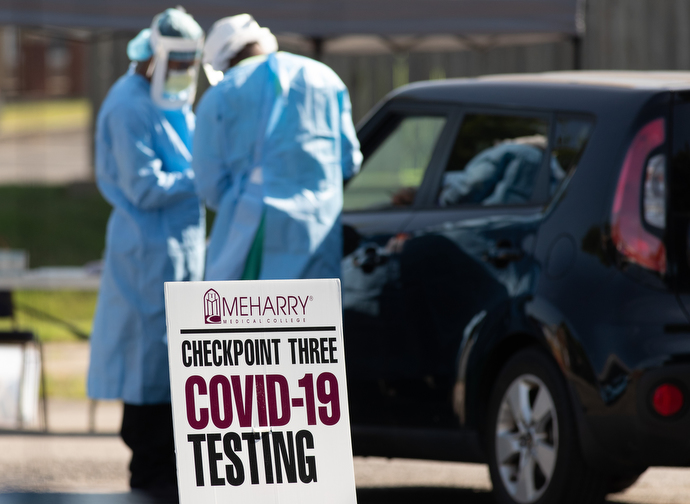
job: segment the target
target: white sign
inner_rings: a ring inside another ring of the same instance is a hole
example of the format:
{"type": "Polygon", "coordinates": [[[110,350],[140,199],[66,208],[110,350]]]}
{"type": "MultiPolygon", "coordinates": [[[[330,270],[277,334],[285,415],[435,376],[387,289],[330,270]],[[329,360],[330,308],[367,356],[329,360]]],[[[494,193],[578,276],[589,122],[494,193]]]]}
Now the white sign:
{"type": "Polygon", "coordinates": [[[343,343],[340,283],[337,279],[306,280],[165,283],[165,291],[173,413],[180,502],[186,504],[229,502],[317,504],[356,504],[343,343]]]}

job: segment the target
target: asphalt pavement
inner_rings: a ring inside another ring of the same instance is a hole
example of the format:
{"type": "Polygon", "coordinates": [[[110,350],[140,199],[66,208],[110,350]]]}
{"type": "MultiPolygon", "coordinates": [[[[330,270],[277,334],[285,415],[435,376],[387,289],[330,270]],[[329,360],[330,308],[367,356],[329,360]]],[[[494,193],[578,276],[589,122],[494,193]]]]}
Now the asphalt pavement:
{"type": "MultiPolygon", "coordinates": [[[[4,432],[0,434],[0,504],[87,504],[147,504],[145,499],[129,493],[127,484],[129,452],[116,434],[59,433],[49,434],[4,432]]],[[[487,467],[483,465],[411,460],[355,457],[354,464],[359,504],[399,504],[436,503],[488,504],[492,501],[487,467]]],[[[690,469],[674,469],[654,468],[647,471],[637,483],[626,492],[609,496],[608,502],[634,504],[690,504],[690,469]]]]}
{"type": "MultiPolygon", "coordinates": [[[[145,499],[129,493],[128,474],[129,451],[117,434],[122,417],[122,404],[116,401],[98,401],[94,406],[85,399],[50,398],[48,406],[48,433],[9,431],[0,432],[0,504],[148,504],[145,499]]],[[[355,457],[354,462],[358,504],[389,504],[445,503],[486,504],[493,502],[488,471],[485,465],[411,460],[355,457]]],[[[690,504],[690,468],[652,468],[645,473],[636,484],[625,492],[609,496],[608,502],[634,504],[690,504]]],[[[88,363],[88,346],[84,343],[54,343],[45,345],[46,371],[54,382],[69,382],[73,379],[84,379],[88,363]]]]}
{"type": "MultiPolygon", "coordinates": [[[[0,504],[147,504],[146,500],[130,493],[127,485],[129,452],[117,435],[123,407],[117,402],[98,402],[94,408],[87,400],[54,398],[49,401],[48,433],[26,432],[0,432],[0,504]]],[[[354,457],[358,504],[416,504],[420,503],[449,504],[488,504],[493,502],[487,467],[483,465],[394,459],[354,457]]],[[[89,131],[84,129],[47,134],[41,133],[9,137],[0,135],[0,183],[64,183],[91,179],[89,131]]],[[[625,492],[609,496],[608,502],[628,504],[690,504],[690,469],[652,468],[645,473],[636,484],[625,492]]],[[[68,346],[47,345],[46,370],[59,380],[85,375],[88,355],[87,347],[83,344],[68,346]]]]}

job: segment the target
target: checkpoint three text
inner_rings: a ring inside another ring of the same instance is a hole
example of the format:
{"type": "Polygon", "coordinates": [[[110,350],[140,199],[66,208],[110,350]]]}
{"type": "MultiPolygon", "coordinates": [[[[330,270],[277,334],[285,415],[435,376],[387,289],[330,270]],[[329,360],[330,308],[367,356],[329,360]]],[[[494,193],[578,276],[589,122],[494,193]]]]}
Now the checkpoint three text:
{"type": "MultiPolygon", "coordinates": [[[[273,339],[214,340],[185,340],[181,342],[182,362],[185,367],[238,366],[242,364],[240,357],[247,366],[280,364],[280,338],[273,339]]],[[[292,364],[333,364],[338,362],[336,341],[334,337],[324,338],[289,338],[290,352],[292,364]]]]}

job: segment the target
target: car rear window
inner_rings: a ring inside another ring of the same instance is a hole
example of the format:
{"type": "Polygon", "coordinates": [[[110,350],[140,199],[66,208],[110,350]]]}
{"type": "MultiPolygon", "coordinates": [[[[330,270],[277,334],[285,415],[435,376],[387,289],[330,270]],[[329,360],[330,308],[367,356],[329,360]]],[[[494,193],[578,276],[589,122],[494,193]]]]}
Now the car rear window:
{"type": "Polygon", "coordinates": [[[478,205],[483,206],[528,204],[532,201],[539,174],[545,162],[544,155],[550,152],[548,164],[549,176],[549,195],[553,196],[558,188],[575,169],[585,149],[595,122],[589,117],[560,114],[556,117],[554,143],[549,147],[550,121],[543,117],[537,117],[488,114],[467,114],[459,131],[439,189],[437,204],[442,207],[456,207],[464,205],[478,205]]]}
{"type": "Polygon", "coordinates": [[[391,132],[365,160],[360,173],[349,182],[344,192],[344,202],[343,207],[344,211],[381,209],[397,207],[408,207],[412,205],[429,164],[442,130],[446,122],[446,117],[421,115],[402,117],[397,125],[391,132]]]}
{"type": "MultiPolygon", "coordinates": [[[[550,124],[546,118],[538,117],[485,114],[466,114],[459,131],[442,180],[437,202],[440,207],[455,207],[465,205],[480,205],[484,206],[524,204],[530,201],[545,154],[548,150],[548,143],[550,124]]],[[[562,177],[562,169],[555,176],[562,177]]]]}

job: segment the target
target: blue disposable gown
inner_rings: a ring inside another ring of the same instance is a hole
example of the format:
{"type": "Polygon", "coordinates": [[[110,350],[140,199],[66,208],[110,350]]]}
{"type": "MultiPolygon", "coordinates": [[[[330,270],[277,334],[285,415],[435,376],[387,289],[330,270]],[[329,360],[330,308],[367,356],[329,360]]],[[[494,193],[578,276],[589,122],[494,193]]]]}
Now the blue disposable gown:
{"type": "Polygon", "coordinates": [[[148,80],[131,72],[117,81],[106,98],[99,113],[96,131],[96,179],[100,191],[113,208],[108,224],[103,272],[91,340],[91,357],[88,378],[88,395],[93,398],[110,399],[119,398],[130,404],[150,404],[170,401],[164,294],[164,281],[202,280],[205,248],[205,214],[195,193],[189,143],[195,126],[192,111],[161,112],[152,102],[148,80]]]}
{"type": "Polygon", "coordinates": [[[228,280],[241,278],[248,252],[263,216],[265,229],[260,279],[339,277],[342,252],[342,231],[340,221],[342,206],[342,182],[360,170],[361,156],[351,115],[351,106],[346,86],[329,67],[308,58],[281,52],[246,60],[227,71],[223,81],[206,92],[197,108],[197,130],[194,139],[193,159],[198,193],[207,205],[217,211],[207,253],[206,280],[228,280]]]}

